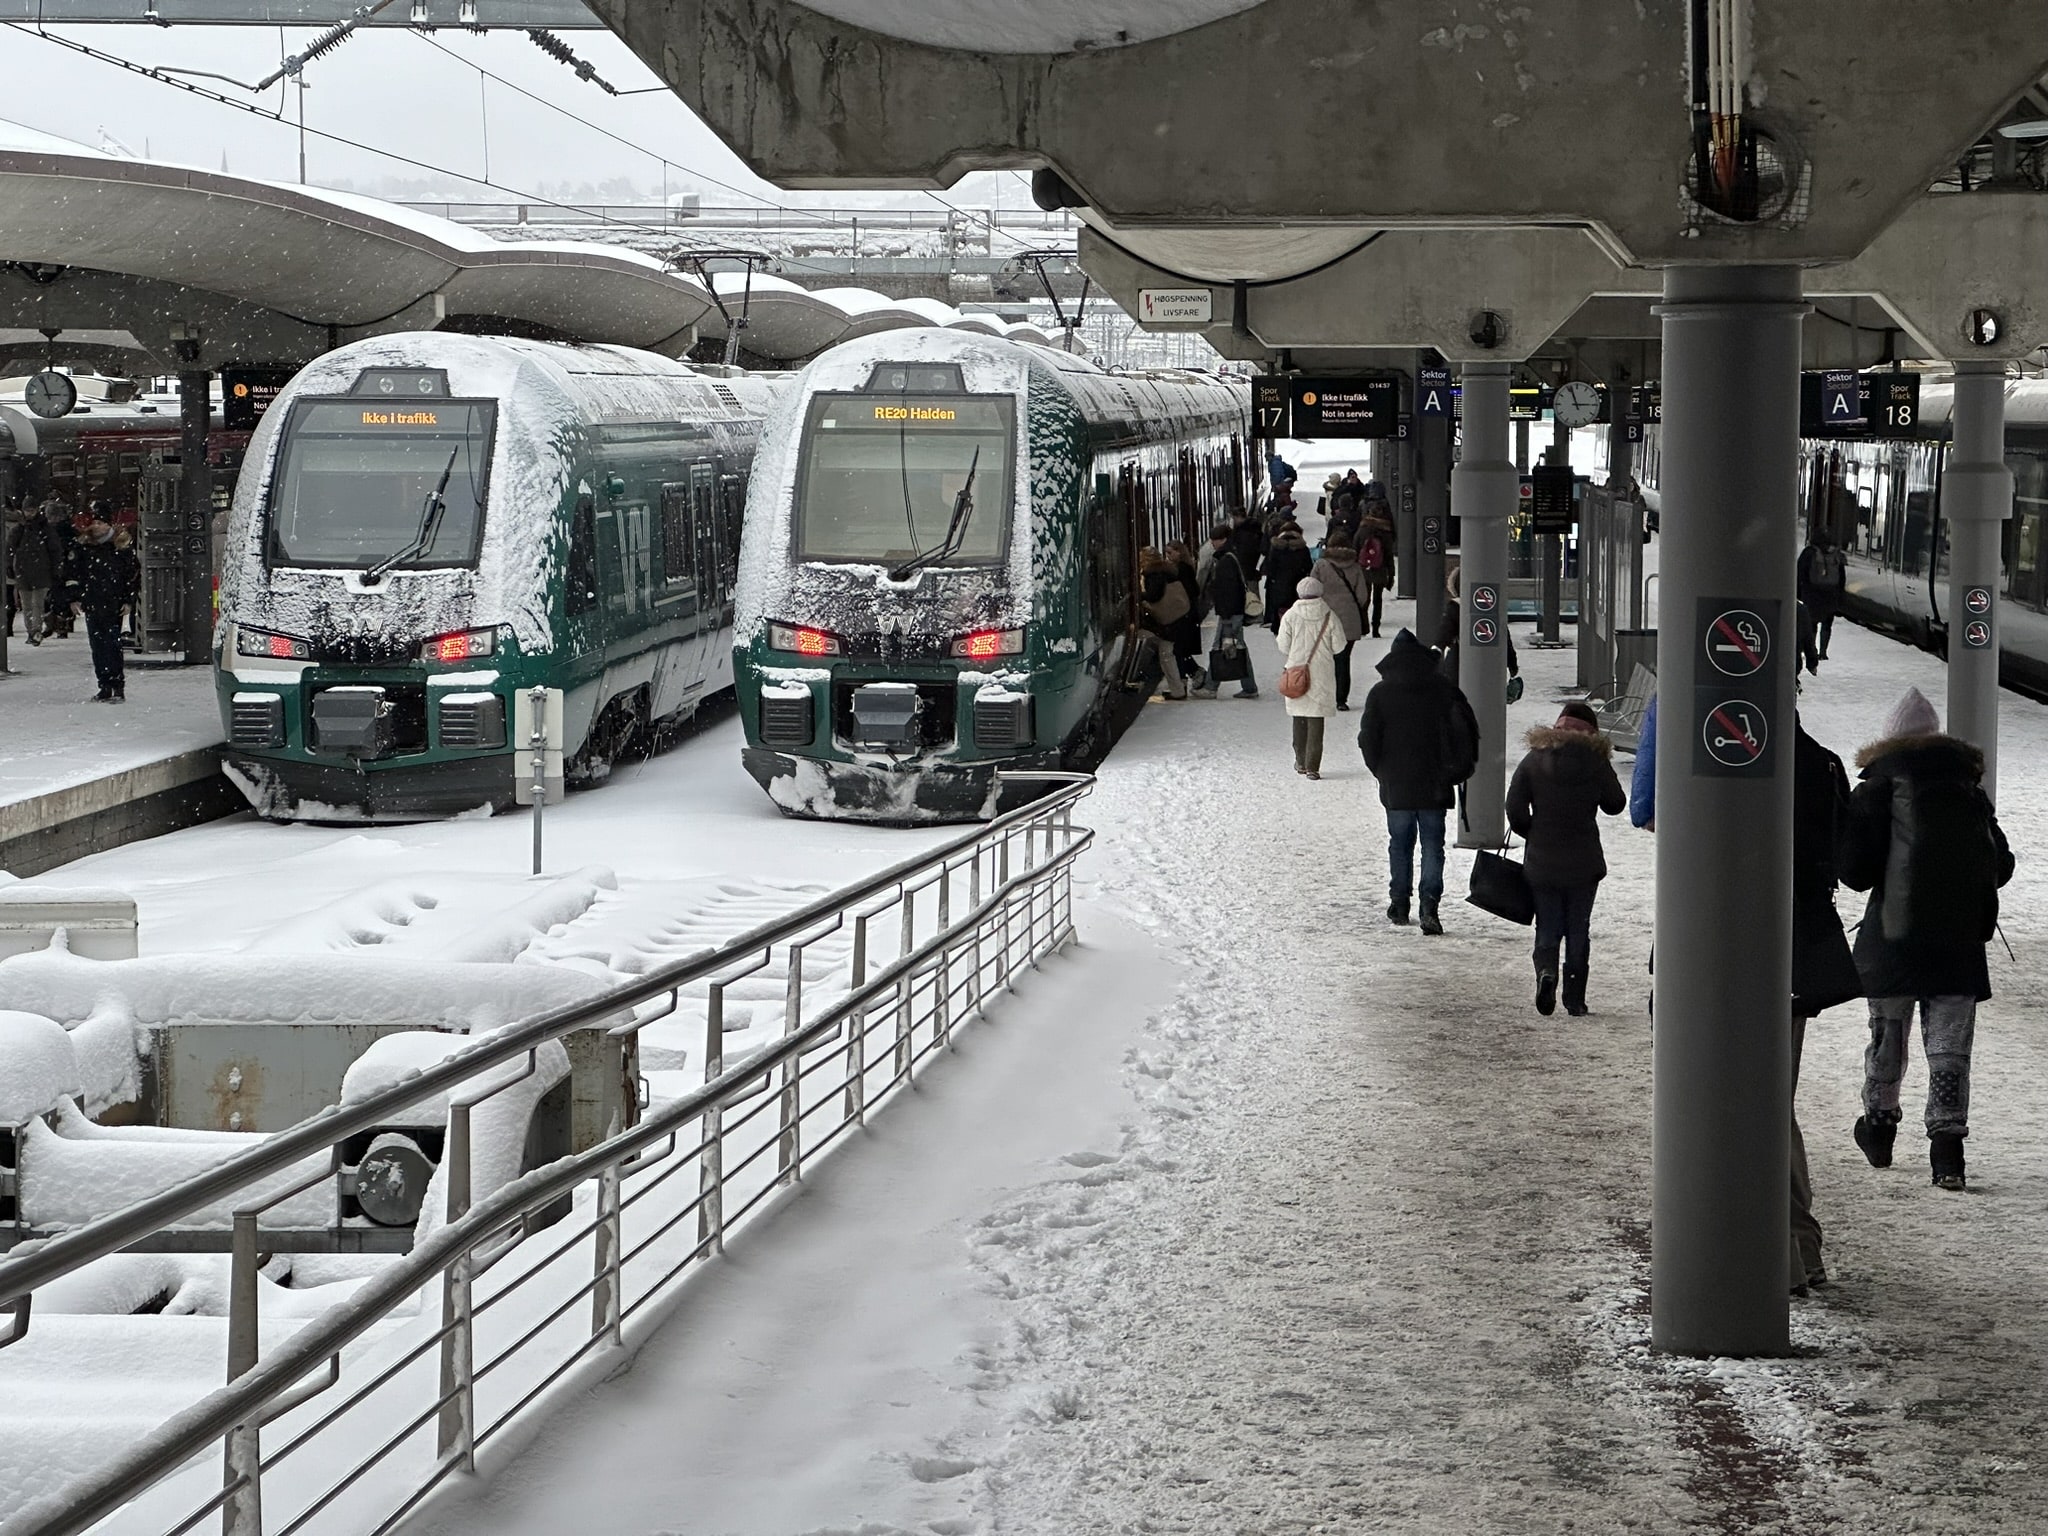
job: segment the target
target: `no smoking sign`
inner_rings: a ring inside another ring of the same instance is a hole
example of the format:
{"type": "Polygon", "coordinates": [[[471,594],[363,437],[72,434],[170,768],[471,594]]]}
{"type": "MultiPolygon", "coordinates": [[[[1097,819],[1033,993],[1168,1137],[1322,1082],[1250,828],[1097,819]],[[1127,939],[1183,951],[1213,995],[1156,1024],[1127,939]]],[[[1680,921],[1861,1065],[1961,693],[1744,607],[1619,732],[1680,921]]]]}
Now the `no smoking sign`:
{"type": "Polygon", "coordinates": [[[1781,606],[1776,600],[1702,597],[1697,604],[1693,702],[1694,740],[1691,771],[1698,776],[1768,779],[1775,768],[1779,674],[1776,642],[1781,606]]]}

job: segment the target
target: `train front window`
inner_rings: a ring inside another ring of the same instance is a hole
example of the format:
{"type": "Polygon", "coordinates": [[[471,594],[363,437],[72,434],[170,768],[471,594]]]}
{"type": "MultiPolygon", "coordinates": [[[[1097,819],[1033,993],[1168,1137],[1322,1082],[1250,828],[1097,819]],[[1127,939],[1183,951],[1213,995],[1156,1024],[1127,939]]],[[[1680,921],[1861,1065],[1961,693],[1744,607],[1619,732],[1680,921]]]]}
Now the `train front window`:
{"type": "Polygon", "coordinates": [[[398,568],[466,566],[475,562],[480,544],[495,412],[492,402],[449,400],[390,402],[353,399],[299,401],[286,428],[269,505],[269,550],[272,564],[367,568],[390,564],[398,568]]]}
{"type": "Polygon", "coordinates": [[[821,394],[811,401],[795,510],[799,559],[898,565],[935,552],[957,537],[954,551],[929,563],[949,566],[994,564],[1006,551],[1015,437],[1014,400],[1005,396],[865,394],[821,394]],[[963,489],[970,489],[970,505],[957,528],[954,519],[963,489]]]}

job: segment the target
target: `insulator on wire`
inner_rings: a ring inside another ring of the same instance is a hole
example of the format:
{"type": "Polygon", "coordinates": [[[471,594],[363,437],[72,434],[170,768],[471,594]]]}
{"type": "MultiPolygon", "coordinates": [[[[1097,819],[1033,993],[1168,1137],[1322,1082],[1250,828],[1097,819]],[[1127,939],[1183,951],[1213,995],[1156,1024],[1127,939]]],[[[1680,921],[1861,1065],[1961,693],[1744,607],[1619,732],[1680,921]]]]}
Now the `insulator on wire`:
{"type": "Polygon", "coordinates": [[[539,28],[527,28],[526,34],[541,50],[573,70],[580,79],[597,86],[607,93],[615,96],[619,94],[616,88],[597,74],[594,65],[576,55],[573,50],[551,31],[539,28]]]}

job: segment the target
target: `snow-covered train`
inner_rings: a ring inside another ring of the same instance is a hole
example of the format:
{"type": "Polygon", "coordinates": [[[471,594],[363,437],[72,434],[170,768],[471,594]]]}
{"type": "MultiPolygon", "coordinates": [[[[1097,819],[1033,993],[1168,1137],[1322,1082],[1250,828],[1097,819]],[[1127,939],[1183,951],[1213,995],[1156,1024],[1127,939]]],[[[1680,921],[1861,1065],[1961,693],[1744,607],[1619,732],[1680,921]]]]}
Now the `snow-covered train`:
{"type": "Polygon", "coordinates": [[[733,591],[742,514],[761,420],[781,385],[763,378],[716,376],[634,349],[425,333],[365,340],[327,354],[298,374],[262,419],[245,461],[228,533],[216,654],[219,703],[228,738],[223,767],[261,814],[280,819],[407,819],[510,804],[514,797],[516,696],[538,685],[563,690],[563,752],[570,780],[600,780],[619,751],[729,685],[733,591]]]}
{"type": "Polygon", "coordinates": [[[1252,488],[1248,391],[1202,373],[1116,374],[1052,349],[946,332],[898,332],[846,343],[809,365],[769,419],[749,505],[739,585],[735,667],[749,770],[786,813],[892,821],[987,816],[1002,807],[1001,769],[1095,766],[1136,712],[1137,557],[1143,544],[1201,540],[1211,522],[1242,507],[1252,488]]]}

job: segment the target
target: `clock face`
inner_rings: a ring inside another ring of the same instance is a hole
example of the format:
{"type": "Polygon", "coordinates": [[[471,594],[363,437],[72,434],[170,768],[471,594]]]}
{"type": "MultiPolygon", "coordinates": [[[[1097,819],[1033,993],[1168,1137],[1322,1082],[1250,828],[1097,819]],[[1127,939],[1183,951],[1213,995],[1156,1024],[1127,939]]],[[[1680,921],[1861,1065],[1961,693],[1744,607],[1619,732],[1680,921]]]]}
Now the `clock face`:
{"type": "Polygon", "coordinates": [[[1555,392],[1552,403],[1554,418],[1569,428],[1585,426],[1595,421],[1599,415],[1600,393],[1594,385],[1581,381],[1575,381],[1561,386],[1555,392]]]}
{"type": "Polygon", "coordinates": [[[46,418],[58,418],[69,414],[77,400],[76,386],[67,375],[54,371],[44,371],[31,378],[24,390],[24,402],[34,414],[46,418]]]}

